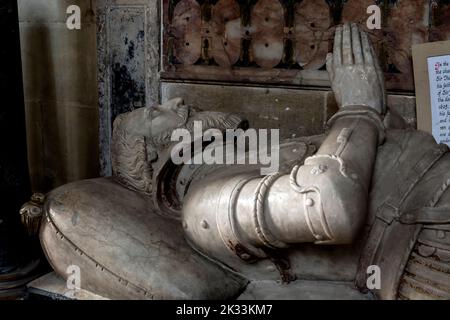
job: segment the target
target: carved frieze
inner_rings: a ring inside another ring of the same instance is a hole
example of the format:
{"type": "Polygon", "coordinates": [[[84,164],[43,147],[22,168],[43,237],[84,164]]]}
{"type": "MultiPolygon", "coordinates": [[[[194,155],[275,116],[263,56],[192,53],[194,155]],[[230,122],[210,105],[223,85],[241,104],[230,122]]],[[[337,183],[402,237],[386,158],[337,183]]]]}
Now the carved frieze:
{"type": "Polygon", "coordinates": [[[368,6],[377,5],[381,8],[382,29],[368,30],[374,43],[383,68],[386,74],[387,86],[389,90],[414,91],[411,58],[411,45],[424,42],[450,39],[450,3],[446,0],[416,0],[412,1],[400,0],[388,1],[362,0],[167,0],[163,0],[163,79],[178,79],[228,81],[275,84],[315,86],[329,86],[328,79],[324,70],[326,55],[332,45],[332,35],[337,24],[356,21],[365,28],[370,15],[367,11],[368,6]]]}

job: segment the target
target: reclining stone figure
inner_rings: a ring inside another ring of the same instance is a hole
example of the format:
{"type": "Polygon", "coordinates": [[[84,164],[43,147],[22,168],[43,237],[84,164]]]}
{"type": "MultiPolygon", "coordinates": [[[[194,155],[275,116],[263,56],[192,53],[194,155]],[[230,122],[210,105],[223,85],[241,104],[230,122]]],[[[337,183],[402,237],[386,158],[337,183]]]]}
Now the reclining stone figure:
{"type": "Polygon", "coordinates": [[[204,128],[232,129],[248,127],[246,121],[235,115],[195,110],[185,105],[181,99],[172,100],[160,106],[143,108],[118,117],[114,124],[112,158],[114,176],[72,183],[56,189],[47,196],[44,219],[41,228],[41,242],[48,259],[57,273],[65,278],[68,265],[80,266],[82,288],[112,299],[222,299],[235,298],[252,287],[254,292],[243,297],[297,298],[287,289],[297,283],[309,283],[313,286],[300,286],[298,290],[316,290],[315,298],[360,299],[374,297],[382,299],[450,299],[450,157],[446,146],[438,145],[429,134],[413,130],[386,128],[386,97],[383,75],[367,35],[355,25],[337,26],[333,53],[327,57],[327,67],[339,109],[329,123],[329,130],[325,136],[294,139],[283,142],[280,147],[282,165],[279,173],[261,177],[256,165],[175,165],[171,160],[171,132],[176,128],[192,129],[193,121],[202,121],[204,128]],[[380,271],[380,287],[367,286],[369,266],[377,266],[380,271]],[[258,290],[259,283],[280,281],[288,284],[269,294],[258,290]]]}

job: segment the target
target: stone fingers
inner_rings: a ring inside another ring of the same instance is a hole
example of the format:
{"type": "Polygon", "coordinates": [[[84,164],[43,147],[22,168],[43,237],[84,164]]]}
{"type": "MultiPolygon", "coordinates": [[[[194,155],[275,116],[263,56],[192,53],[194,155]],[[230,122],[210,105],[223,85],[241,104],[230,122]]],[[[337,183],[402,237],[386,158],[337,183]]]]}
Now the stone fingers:
{"type": "Polygon", "coordinates": [[[342,26],[338,26],[336,29],[334,42],[333,57],[333,64],[336,68],[343,64],[342,63],[342,26]]]}
{"type": "Polygon", "coordinates": [[[352,33],[352,47],[354,58],[355,65],[356,64],[360,64],[360,65],[364,64],[363,51],[362,53],[361,37],[359,28],[357,24],[353,23],[351,27],[352,33]]]}
{"type": "Polygon", "coordinates": [[[343,64],[348,65],[350,65],[354,63],[353,59],[352,40],[352,35],[351,28],[349,24],[344,24],[343,28],[342,39],[342,48],[343,64]]]}
{"type": "Polygon", "coordinates": [[[362,48],[364,57],[364,61],[366,65],[371,65],[375,66],[375,62],[374,60],[372,47],[370,41],[366,32],[362,31],[361,32],[362,48]]]}

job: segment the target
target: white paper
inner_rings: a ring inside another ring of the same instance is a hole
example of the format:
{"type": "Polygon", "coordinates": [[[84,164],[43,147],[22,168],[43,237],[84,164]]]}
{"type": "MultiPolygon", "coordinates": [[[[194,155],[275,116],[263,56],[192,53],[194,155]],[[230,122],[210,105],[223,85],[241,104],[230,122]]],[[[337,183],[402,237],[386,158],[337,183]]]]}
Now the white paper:
{"type": "Polygon", "coordinates": [[[442,55],[444,56],[428,57],[428,68],[430,84],[430,92],[432,116],[432,133],[437,142],[446,144],[450,146],[450,55],[442,55]]]}

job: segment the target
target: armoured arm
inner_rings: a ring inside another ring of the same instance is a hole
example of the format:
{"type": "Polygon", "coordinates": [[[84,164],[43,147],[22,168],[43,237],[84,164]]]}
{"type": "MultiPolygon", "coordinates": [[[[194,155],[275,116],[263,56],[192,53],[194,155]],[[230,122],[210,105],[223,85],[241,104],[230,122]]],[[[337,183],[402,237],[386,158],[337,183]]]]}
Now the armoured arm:
{"type": "Polygon", "coordinates": [[[264,248],[282,248],[296,243],[350,244],[358,234],[366,218],[368,193],[378,145],[383,140],[384,130],[382,119],[385,108],[385,96],[383,76],[366,33],[360,31],[356,25],[346,25],[336,29],[334,53],[328,56],[327,65],[332,85],[340,110],[329,122],[330,130],[317,154],[305,160],[304,164],[295,167],[289,176],[280,174],[263,177],[244,175],[229,177],[218,177],[208,183],[208,190],[194,188],[188,192],[183,211],[184,223],[187,235],[196,248],[215,257],[224,256],[220,248],[226,246],[244,260],[265,256],[264,248]]]}

